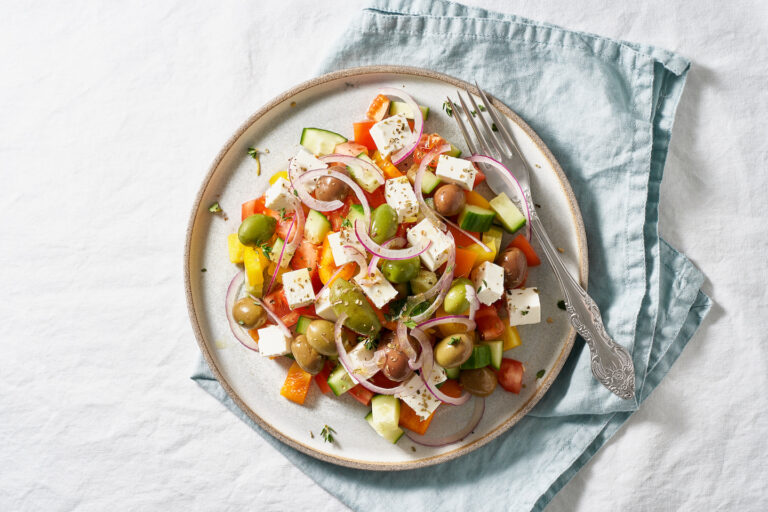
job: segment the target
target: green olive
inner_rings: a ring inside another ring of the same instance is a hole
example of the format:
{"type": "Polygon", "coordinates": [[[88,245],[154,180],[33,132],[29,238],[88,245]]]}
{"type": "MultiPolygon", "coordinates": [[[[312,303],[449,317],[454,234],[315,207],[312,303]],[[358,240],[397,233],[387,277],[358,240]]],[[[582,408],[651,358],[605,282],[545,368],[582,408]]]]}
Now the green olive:
{"type": "Polygon", "coordinates": [[[381,244],[390,239],[396,234],[398,227],[398,217],[396,211],[389,204],[382,204],[373,210],[371,214],[371,237],[376,243],[381,244]]]}
{"type": "Polygon", "coordinates": [[[470,304],[466,297],[466,290],[465,285],[469,284],[472,287],[472,283],[469,279],[463,278],[454,280],[444,300],[443,307],[446,313],[454,315],[465,313],[469,308],[470,304]]]}
{"type": "Polygon", "coordinates": [[[261,214],[255,214],[246,218],[241,224],[238,230],[238,238],[243,245],[250,246],[256,246],[265,242],[271,238],[275,231],[277,223],[276,218],[261,214]]]}
{"type": "Polygon", "coordinates": [[[334,331],[334,323],[327,320],[319,319],[311,321],[305,333],[308,343],[320,354],[328,356],[337,356],[338,354],[335,342],[334,331]]]}
{"type": "Polygon", "coordinates": [[[401,299],[406,298],[410,295],[411,291],[410,287],[408,283],[396,283],[392,285],[396,290],[398,294],[395,299],[401,299]]]}
{"type": "Polygon", "coordinates": [[[496,388],[498,380],[495,372],[488,367],[470,370],[462,370],[460,374],[460,383],[465,390],[474,395],[483,397],[491,395],[496,388]]]}
{"type": "Polygon", "coordinates": [[[242,326],[249,329],[261,327],[264,323],[266,319],[266,315],[264,309],[249,297],[244,297],[236,302],[233,307],[232,315],[236,322],[242,326]]]}
{"type": "Polygon", "coordinates": [[[470,337],[466,334],[453,334],[442,339],[434,348],[434,360],[441,366],[445,368],[456,368],[468,360],[472,353],[473,349],[473,343],[470,337]]]}
{"type": "Polygon", "coordinates": [[[413,294],[423,293],[434,287],[438,280],[437,276],[435,273],[425,269],[421,269],[414,278],[411,279],[410,284],[411,290],[413,294]]]}
{"type": "Polygon", "coordinates": [[[381,324],[371,305],[367,301],[362,291],[350,282],[342,278],[337,278],[332,284],[330,288],[330,301],[336,315],[347,314],[344,326],[362,335],[371,336],[376,336],[382,328],[381,324]]]}
{"type": "Polygon", "coordinates": [[[381,268],[382,273],[387,280],[393,283],[406,283],[417,276],[421,265],[419,256],[404,260],[385,260],[381,268]]]}
{"type": "Polygon", "coordinates": [[[291,342],[291,351],[297,364],[305,371],[313,375],[318,374],[323,368],[325,364],[326,358],[320,354],[308,343],[308,338],[304,335],[299,335],[291,342]]]}

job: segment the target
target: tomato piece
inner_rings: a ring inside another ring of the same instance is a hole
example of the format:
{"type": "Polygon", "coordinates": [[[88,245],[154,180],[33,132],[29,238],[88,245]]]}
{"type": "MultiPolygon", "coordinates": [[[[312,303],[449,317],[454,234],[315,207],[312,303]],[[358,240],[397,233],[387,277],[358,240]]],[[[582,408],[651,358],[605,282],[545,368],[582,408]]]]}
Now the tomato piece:
{"type": "Polygon", "coordinates": [[[524,253],[529,267],[537,266],[541,264],[540,260],[531,244],[523,234],[518,234],[512,241],[507,248],[512,247],[517,247],[524,253]]]}
{"type": "Polygon", "coordinates": [[[381,205],[386,203],[385,193],[384,191],[385,187],[380,185],[372,194],[364,190],[363,191],[368,201],[371,210],[372,210],[381,205]]]}
{"type": "Polygon", "coordinates": [[[363,145],[353,141],[349,141],[337,145],[334,149],[334,153],[356,157],[362,153],[364,153],[367,157],[368,153],[368,148],[363,145]]]}
{"type": "Polygon", "coordinates": [[[289,314],[291,311],[282,288],[271,293],[264,298],[264,303],[275,315],[281,318],[289,314]]]}
{"type": "Polygon", "coordinates": [[[276,212],[272,210],[266,209],[264,213],[272,216],[277,220],[277,224],[275,232],[279,237],[285,241],[289,242],[293,240],[297,232],[295,224],[291,230],[294,216],[294,213],[276,212]],[[290,229],[290,237],[288,235],[290,229]]]}
{"type": "Polygon", "coordinates": [[[288,327],[293,327],[297,323],[300,316],[302,316],[298,312],[294,310],[285,315],[281,317],[281,321],[288,327]]]}
{"type": "Polygon", "coordinates": [[[303,268],[309,269],[310,273],[318,271],[317,270],[320,254],[320,246],[312,244],[307,240],[303,240],[299,245],[290,263],[290,267],[294,270],[299,270],[303,268]]]}
{"type": "Polygon", "coordinates": [[[370,404],[371,400],[374,395],[374,393],[358,384],[349,390],[348,393],[362,404],[366,406],[370,404]]]}
{"type": "Polygon", "coordinates": [[[314,377],[315,382],[322,393],[325,394],[329,393],[331,390],[327,383],[329,376],[333,369],[335,365],[329,361],[326,361],[324,368],[317,374],[314,377]]]}
{"type": "Polygon", "coordinates": [[[442,383],[439,388],[441,392],[451,397],[456,398],[461,397],[463,390],[458,380],[448,379],[442,383]]]}
{"type": "Polygon", "coordinates": [[[386,96],[382,94],[378,94],[373,100],[368,109],[366,116],[369,120],[376,122],[381,121],[388,113],[390,105],[390,99],[386,96]]]}
{"type": "Polygon", "coordinates": [[[284,383],[279,393],[289,400],[301,405],[304,403],[312,379],[312,375],[300,368],[295,361],[289,369],[284,383]]]}
{"type": "Polygon", "coordinates": [[[364,146],[369,150],[373,151],[377,149],[374,141],[369,132],[370,128],[375,124],[375,121],[363,121],[354,123],[353,124],[353,134],[355,142],[364,146]]]}
{"type": "Polygon", "coordinates": [[[421,435],[425,434],[433,418],[436,411],[429,415],[426,419],[422,419],[413,409],[404,402],[401,401],[400,411],[399,426],[407,429],[421,435]]]}
{"type": "Polygon", "coordinates": [[[334,231],[340,231],[344,219],[349,215],[350,206],[356,202],[354,194],[350,193],[346,199],[342,207],[325,214],[331,224],[331,229],[334,231]]]}
{"type": "Polygon", "coordinates": [[[480,306],[475,315],[475,321],[477,325],[477,330],[481,333],[483,340],[491,340],[499,338],[504,332],[504,323],[499,316],[496,308],[492,305],[480,305],[480,306]]]}
{"type": "Polygon", "coordinates": [[[398,226],[395,237],[397,237],[406,238],[407,232],[411,227],[415,225],[415,223],[399,223],[398,226]]]}
{"type": "Polygon", "coordinates": [[[260,213],[263,213],[265,208],[265,198],[263,195],[262,197],[248,201],[242,204],[241,209],[241,220],[245,220],[249,216],[260,213]]]}
{"type": "Polygon", "coordinates": [[[506,390],[515,394],[519,394],[522,387],[522,383],[524,372],[524,365],[519,361],[509,358],[503,358],[499,370],[496,372],[499,384],[506,390]]]}
{"type": "MultiPolygon", "coordinates": [[[[470,246],[475,243],[475,242],[459,229],[449,224],[447,226],[449,231],[451,232],[458,247],[459,246],[466,247],[470,246]]],[[[480,239],[479,233],[469,232],[470,233],[480,239]]]]}
{"type": "MultiPolygon", "coordinates": [[[[428,153],[434,148],[447,143],[448,142],[436,133],[429,134],[423,133],[417,146],[413,153],[414,163],[419,164],[428,153]]],[[[430,163],[430,167],[436,167],[437,163],[437,157],[430,163]]]]}
{"type": "Polygon", "coordinates": [[[482,171],[478,170],[473,183],[473,188],[476,188],[478,185],[486,180],[486,176],[485,175],[482,171]]]}

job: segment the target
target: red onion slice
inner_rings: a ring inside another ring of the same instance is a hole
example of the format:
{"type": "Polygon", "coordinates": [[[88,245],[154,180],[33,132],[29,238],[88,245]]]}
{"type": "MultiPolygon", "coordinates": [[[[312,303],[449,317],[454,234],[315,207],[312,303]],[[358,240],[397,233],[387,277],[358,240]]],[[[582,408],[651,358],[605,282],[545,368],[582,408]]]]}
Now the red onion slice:
{"type": "Polygon", "coordinates": [[[227,290],[225,302],[225,313],[231,330],[236,339],[246,348],[255,352],[259,352],[258,344],[253,339],[234,319],[232,312],[238,295],[244,283],[244,272],[240,270],[231,281],[227,290]]]}
{"type": "Polygon", "coordinates": [[[393,395],[402,391],[405,389],[405,385],[402,384],[393,388],[384,388],[377,386],[365,379],[360,378],[357,374],[358,369],[352,364],[344,347],[343,343],[341,330],[344,322],[348,316],[343,312],[339,317],[335,324],[334,333],[335,341],[339,357],[339,361],[350,376],[354,382],[375,393],[389,395],[393,395]]]}
{"type": "Polygon", "coordinates": [[[467,423],[463,428],[456,432],[447,436],[431,438],[430,436],[417,434],[405,429],[405,435],[412,441],[423,446],[434,447],[441,447],[461,441],[474,431],[479,424],[483,416],[485,408],[485,398],[476,396],[474,409],[472,415],[467,423]]]}
{"type": "MultiPolygon", "coordinates": [[[[405,246],[406,240],[400,237],[394,238],[382,244],[382,248],[387,248],[391,246],[398,248],[405,246]]],[[[373,255],[370,262],[368,266],[368,274],[370,275],[376,267],[381,258],[377,255],[373,255]]]]}
{"type": "Polygon", "coordinates": [[[465,284],[465,295],[470,305],[468,316],[470,320],[474,321],[476,313],[479,307],[479,302],[476,291],[473,286],[468,285],[470,284],[465,284]]]}
{"type": "Polygon", "coordinates": [[[417,360],[418,356],[416,351],[408,340],[408,336],[407,329],[403,322],[399,321],[397,325],[396,333],[397,335],[397,344],[399,349],[407,355],[409,367],[413,370],[419,369],[421,366],[421,359],[417,360]]]}
{"type": "Polygon", "coordinates": [[[287,338],[293,338],[293,334],[289,328],[285,324],[274,312],[270,310],[262,300],[252,296],[249,296],[264,309],[267,314],[275,323],[280,329],[287,338]]]}
{"type": "Polygon", "coordinates": [[[402,99],[406,103],[407,103],[413,112],[414,116],[414,128],[413,132],[414,138],[413,142],[392,155],[391,160],[394,165],[397,165],[410,156],[417,147],[423,132],[423,116],[421,110],[418,105],[412,97],[401,90],[390,87],[384,87],[379,91],[384,95],[397,97],[402,99]]]}
{"type": "Polygon", "coordinates": [[[483,155],[474,155],[466,159],[469,161],[490,165],[500,171],[501,176],[510,186],[514,190],[518,193],[520,204],[525,205],[524,212],[526,219],[526,235],[529,240],[531,239],[531,210],[524,191],[522,187],[511,171],[498,161],[490,157],[483,155]]]}
{"type": "Polygon", "coordinates": [[[295,235],[289,244],[290,232],[286,237],[285,241],[288,246],[287,250],[289,254],[293,255],[303,239],[305,219],[304,212],[301,203],[298,199],[293,200],[294,218],[296,225],[295,235]]]}
{"type": "MultiPolygon", "coordinates": [[[[285,253],[286,247],[288,244],[284,242],[281,248],[281,251],[277,261],[275,269],[271,277],[270,282],[264,295],[265,296],[269,295],[280,269],[281,263],[285,253]]],[[[289,229],[286,235],[286,240],[289,238],[294,227],[296,222],[295,216],[289,227],[289,229]]],[[[293,238],[296,239],[297,235],[293,238]]]]}
{"type": "Polygon", "coordinates": [[[367,262],[365,256],[355,247],[351,245],[344,245],[343,248],[344,250],[349,256],[359,267],[358,272],[364,272],[368,267],[367,262]]]}
{"type": "Polygon", "coordinates": [[[416,328],[421,329],[429,329],[442,324],[451,324],[460,323],[467,326],[467,332],[474,330],[476,326],[475,321],[463,315],[447,315],[449,316],[436,317],[419,323],[416,328]]]}
{"type": "Polygon", "coordinates": [[[425,216],[431,220],[441,231],[444,231],[446,228],[439,215],[427,205],[423,197],[422,188],[422,182],[424,173],[429,164],[438,156],[451,150],[451,144],[444,144],[433,149],[425,155],[420,164],[414,178],[414,191],[416,195],[418,203],[425,216]]]}
{"type": "Polygon", "coordinates": [[[370,238],[365,229],[361,227],[359,220],[356,220],[354,228],[357,238],[366,249],[374,255],[380,258],[395,261],[410,259],[420,255],[430,247],[432,242],[430,240],[424,247],[413,246],[403,249],[388,249],[378,244],[370,238]]]}
{"type": "Polygon", "coordinates": [[[339,200],[326,201],[322,201],[311,196],[305,187],[308,180],[316,180],[329,171],[336,172],[326,168],[314,169],[306,171],[297,176],[295,169],[289,176],[292,187],[296,192],[300,200],[310,208],[320,212],[332,211],[343,207],[343,202],[339,200]]]}
{"type": "Polygon", "coordinates": [[[364,167],[375,174],[377,182],[381,185],[386,181],[382,171],[375,165],[369,162],[354,156],[339,154],[332,154],[330,155],[320,157],[319,159],[325,163],[331,163],[338,162],[347,165],[364,167]]]}
{"type": "Polygon", "coordinates": [[[420,322],[430,317],[441,305],[449,289],[454,276],[456,251],[456,245],[452,235],[449,231],[447,234],[451,240],[449,257],[443,274],[433,288],[422,293],[409,298],[407,302],[408,311],[409,310],[425,300],[429,300],[437,292],[437,297],[429,307],[428,309],[421,313],[410,317],[414,322],[420,322]]]}

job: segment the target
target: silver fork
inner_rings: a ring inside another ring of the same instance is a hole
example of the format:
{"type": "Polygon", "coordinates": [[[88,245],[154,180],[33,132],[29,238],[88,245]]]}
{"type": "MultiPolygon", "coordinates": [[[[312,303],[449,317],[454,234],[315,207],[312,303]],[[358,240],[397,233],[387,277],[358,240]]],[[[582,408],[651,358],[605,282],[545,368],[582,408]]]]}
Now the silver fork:
{"type": "MultiPolygon", "coordinates": [[[[606,331],[597,305],[567,269],[547,234],[535,208],[530,207],[531,228],[553,270],[565,297],[564,301],[572,324],[588,345],[591,353],[591,368],[594,376],[609,390],[624,399],[633,399],[635,391],[634,364],[627,350],[612,339],[606,331]]],[[[471,152],[493,157],[510,170],[515,163],[515,155],[522,161],[523,166],[515,176],[523,188],[528,204],[533,205],[530,189],[530,169],[522,153],[486,94],[477,86],[478,92],[484,103],[485,111],[491,118],[493,125],[489,124],[470,92],[466,91],[473,110],[469,109],[460,91],[457,92],[463,113],[476,137],[476,145],[472,140],[457,108],[450,98],[447,99],[457,123],[471,152]],[[481,128],[475,121],[475,116],[480,122],[481,128]]]]}

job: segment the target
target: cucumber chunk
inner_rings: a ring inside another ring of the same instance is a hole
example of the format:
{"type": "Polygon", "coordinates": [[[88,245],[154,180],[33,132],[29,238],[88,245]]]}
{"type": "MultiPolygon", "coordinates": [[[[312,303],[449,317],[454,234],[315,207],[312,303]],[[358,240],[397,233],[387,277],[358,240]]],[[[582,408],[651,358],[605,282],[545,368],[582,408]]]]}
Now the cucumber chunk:
{"type": "MultiPolygon", "coordinates": [[[[378,180],[384,172],[377,173],[365,167],[357,165],[347,165],[346,168],[351,176],[363,189],[369,193],[371,193],[381,186],[378,180]]],[[[365,153],[361,153],[356,157],[371,164],[378,168],[373,160],[371,160],[365,153]]]]}
{"type": "Polygon", "coordinates": [[[475,232],[483,232],[488,231],[491,227],[495,216],[495,212],[475,205],[465,205],[458,219],[458,223],[462,229],[475,232]]]}
{"type": "Polygon", "coordinates": [[[422,194],[429,194],[433,192],[438,185],[440,185],[441,181],[432,171],[425,170],[423,174],[421,186],[422,194]]]}
{"type": "Polygon", "coordinates": [[[444,368],[445,373],[448,379],[458,379],[460,374],[460,368],[456,367],[454,368],[444,368]]]}
{"type": "Polygon", "coordinates": [[[312,153],[316,155],[326,155],[332,153],[337,144],[347,142],[346,138],[337,133],[318,128],[307,127],[303,129],[300,141],[300,144],[312,153]]]}
{"type": "Polygon", "coordinates": [[[458,148],[452,144],[451,145],[451,150],[446,153],[444,153],[448,156],[454,157],[458,158],[462,153],[462,151],[458,148]]]}
{"type": "Polygon", "coordinates": [[[331,224],[325,215],[314,210],[310,210],[305,221],[304,232],[304,237],[313,244],[321,244],[327,234],[331,229],[331,224]]]}
{"type": "Polygon", "coordinates": [[[472,354],[468,360],[460,366],[460,369],[465,369],[467,370],[483,368],[491,363],[491,348],[487,345],[482,344],[474,346],[472,354]]]}
{"type": "Polygon", "coordinates": [[[328,385],[336,396],[340,396],[356,385],[356,384],[349,375],[340,363],[331,373],[328,378],[327,383],[328,385]]]}
{"type": "Polygon", "coordinates": [[[482,344],[488,346],[490,350],[490,355],[491,359],[490,363],[495,369],[499,370],[502,361],[503,351],[503,340],[494,340],[492,341],[483,341],[482,344]]]}
{"type": "Polygon", "coordinates": [[[371,403],[372,410],[366,418],[369,423],[377,433],[392,443],[396,443],[404,433],[398,426],[400,414],[400,403],[398,399],[390,395],[377,395],[372,398],[371,403]]]}
{"type": "Polygon", "coordinates": [[[302,315],[299,318],[296,325],[296,330],[297,334],[305,334],[309,325],[313,319],[302,315]]]}
{"type": "Polygon", "coordinates": [[[495,217],[508,232],[513,233],[523,227],[526,222],[526,218],[517,207],[509,198],[505,193],[501,193],[489,202],[491,207],[495,213],[495,217]]]}
{"type": "Polygon", "coordinates": [[[350,206],[349,212],[347,213],[346,221],[347,219],[353,228],[356,220],[364,221],[364,211],[362,205],[356,204],[350,206]]]}
{"type": "MultiPolygon", "coordinates": [[[[407,119],[414,119],[414,113],[411,107],[407,103],[398,101],[391,101],[389,109],[389,115],[395,115],[401,113],[403,113],[407,119]]],[[[424,121],[428,118],[429,111],[429,107],[419,105],[424,121]]]]}

